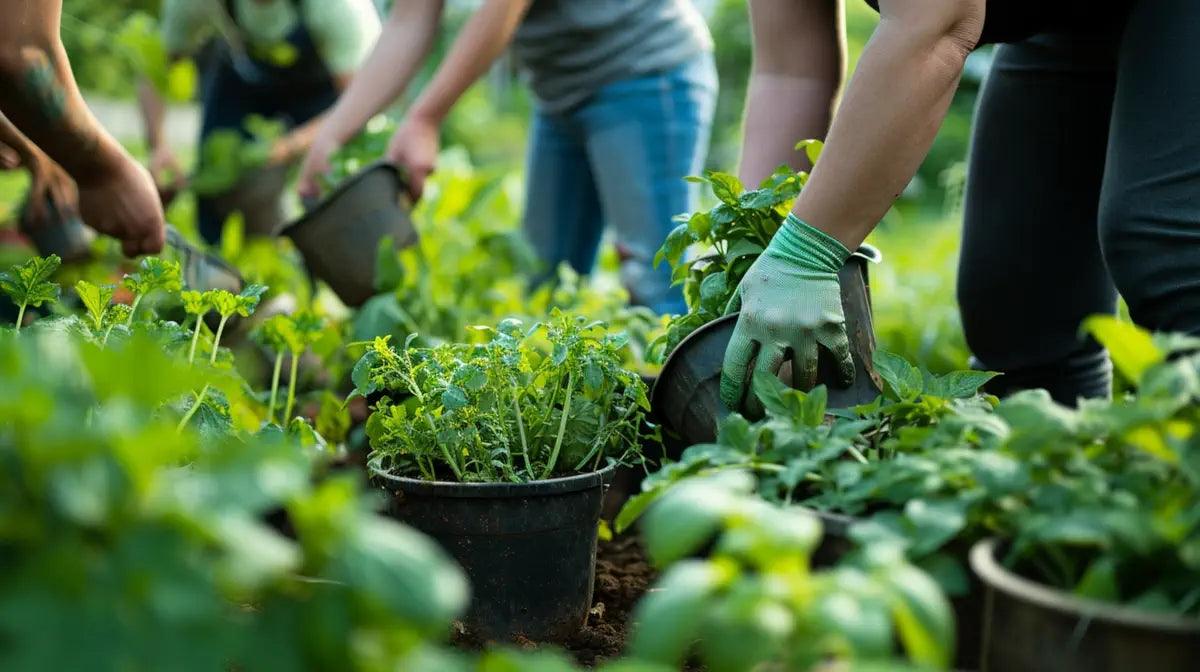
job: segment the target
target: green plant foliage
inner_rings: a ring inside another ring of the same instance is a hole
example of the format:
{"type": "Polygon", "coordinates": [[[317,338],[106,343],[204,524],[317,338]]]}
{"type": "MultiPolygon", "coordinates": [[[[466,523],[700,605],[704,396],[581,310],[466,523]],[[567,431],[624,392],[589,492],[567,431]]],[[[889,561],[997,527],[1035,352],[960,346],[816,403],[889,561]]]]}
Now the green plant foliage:
{"type": "Polygon", "coordinates": [[[821,524],[811,512],[795,507],[776,507],[753,495],[754,481],[745,471],[729,471],[719,475],[685,480],[649,510],[642,531],[651,558],[667,568],[655,589],[638,605],[631,647],[632,657],[677,669],[691,651],[712,671],[737,672],[764,669],[810,670],[833,661],[887,663],[893,659],[897,639],[912,662],[930,669],[944,669],[952,657],[954,630],[949,604],[932,579],[907,563],[895,545],[881,545],[852,563],[822,572],[813,572],[809,561],[821,538],[821,524]],[[697,552],[711,548],[705,559],[696,558],[697,552]]]}
{"type": "Polygon", "coordinates": [[[50,279],[61,265],[61,259],[56,255],[52,254],[46,257],[34,257],[0,274],[0,289],[20,308],[16,324],[16,331],[20,330],[27,307],[32,306],[38,308],[45,304],[57,301],[60,295],[60,287],[50,279]]]}
{"type": "Polygon", "coordinates": [[[735,176],[712,171],[690,180],[708,185],[720,203],[710,210],[679,217],[681,223],[669,234],[654,260],[656,265],[664,261],[672,265],[674,282],[681,284],[688,304],[688,313],[672,319],[665,334],[654,343],[659,358],[664,358],[688,335],[701,326],[722,316],[740,281],[781,225],[807,178],[807,173],[794,173],[785,167],[781,167],[756,190],[746,192],[735,176]],[[688,259],[687,253],[695,245],[709,252],[702,256],[688,259]]]}
{"type": "Polygon", "coordinates": [[[102,331],[105,325],[105,321],[115,290],[115,285],[95,285],[85,280],[81,280],[76,282],[75,289],[77,294],[84,305],[93,327],[96,332],[102,331]]]}
{"type": "Polygon", "coordinates": [[[524,482],[597,469],[608,460],[638,459],[643,419],[649,408],[645,385],[639,376],[623,367],[620,351],[627,344],[624,335],[607,335],[603,324],[566,314],[556,314],[549,324],[527,328],[518,320],[504,320],[496,329],[480,328],[492,338],[480,345],[454,344],[425,348],[392,348],[385,337],[377,340],[354,368],[355,395],[383,394],[367,424],[374,465],[395,473],[433,480],[443,476],[462,481],[524,482]],[[545,350],[534,345],[535,336],[545,336],[549,347],[545,350]]]}

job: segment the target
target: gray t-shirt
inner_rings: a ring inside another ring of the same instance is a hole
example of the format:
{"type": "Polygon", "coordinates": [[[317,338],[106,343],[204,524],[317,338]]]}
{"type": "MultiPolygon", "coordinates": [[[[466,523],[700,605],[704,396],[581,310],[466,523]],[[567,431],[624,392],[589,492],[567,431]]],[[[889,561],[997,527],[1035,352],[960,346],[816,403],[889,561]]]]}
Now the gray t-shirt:
{"type": "Polygon", "coordinates": [[[602,86],[620,80],[674,68],[702,53],[712,50],[712,40],[703,18],[691,0],[534,0],[515,36],[513,49],[518,62],[528,73],[531,85],[544,110],[551,112],[565,111],[583,102],[602,86]]]}

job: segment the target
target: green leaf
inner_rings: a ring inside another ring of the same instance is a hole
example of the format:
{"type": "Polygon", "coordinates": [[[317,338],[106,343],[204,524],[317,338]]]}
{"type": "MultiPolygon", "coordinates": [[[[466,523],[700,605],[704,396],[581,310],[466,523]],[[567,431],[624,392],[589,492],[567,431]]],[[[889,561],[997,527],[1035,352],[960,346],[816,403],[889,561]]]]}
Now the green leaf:
{"type": "Polygon", "coordinates": [[[136,272],[126,275],[122,282],[123,286],[140,297],[156,290],[171,292],[179,292],[182,288],[182,274],[179,262],[151,256],[142,259],[136,272]]]}
{"type": "Polygon", "coordinates": [[[692,235],[688,224],[681,224],[673,229],[666,238],[662,246],[655,256],[654,263],[656,267],[664,260],[672,267],[678,266],[680,261],[693,241],[692,235]]]}
{"type": "Polygon", "coordinates": [[[935,500],[915,499],[907,502],[904,507],[904,515],[912,527],[913,546],[911,551],[915,557],[926,555],[940,548],[947,542],[956,537],[966,527],[966,503],[958,500],[935,500]]]}
{"type": "Polygon", "coordinates": [[[83,303],[91,319],[96,330],[103,329],[104,317],[114,294],[115,287],[111,285],[98,286],[84,280],[79,280],[75,286],[75,290],[83,303]]]}
{"type": "Polygon", "coordinates": [[[457,386],[452,385],[445,390],[442,395],[442,405],[449,411],[457,410],[466,407],[469,402],[467,397],[463,389],[457,386]]]}
{"type": "Polygon", "coordinates": [[[61,265],[61,259],[56,255],[52,254],[46,257],[33,257],[21,264],[14,266],[8,271],[0,273],[0,288],[12,299],[15,304],[39,307],[45,303],[55,301],[59,298],[60,287],[49,279],[61,265]]]}
{"type": "Polygon", "coordinates": [[[715,171],[709,171],[706,175],[711,185],[712,191],[717,198],[724,203],[733,206],[738,205],[740,195],[744,190],[743,186],[739,179],[731,174],[715,171]]]}
{"type": "Polygon", "coordinates": [[[738,505],[737,489],[745,490],[753,486],[753,480],[744,474],[739,475],[731,473],[725,477],[732,481],[705,478],[682,482],[656,503],[645,515],[642,530],[647,552],[657,566],[667,566],[695,553],[709,543],[721,528],[725,517],[733,512],[738,505]]]}
{"type": "Polygon", "coordinates": [[[969,398],[975,396],[985,384],[1000,374],[996,372],[980,371],[957,371],[941,376],[931,376],[925,379],[924,393],[930,395],[946,399],[963,398],[969,398]]]}
{"type": "Polygon", "coordinates": [[[815,166],[823,150],[823,142],[815,139],[808,139],[800,142],[795,146],[795,151],[804,151],[810,162],[815,166]]]}
{"type": "Polygon", "coordinates": [[[673,566],[657,583],[654,590],[639,603],[633,621],[637,625],[631,639],[630,652],[634,658],[670,666],[676,670],[698,634],[707,611],[706,606],[710,598],[726,580],[725,575],[714,565],[696,559],[673,566]]]}
{"type": "Polygon", "coordinates": [[[212,309],[211,298],[207,292],[203,292],[192,290],[186,290],[179,294],[185,310],[189,315],[201,317],[212,309]]]}
{"type": "Polygon", "coordinates": [[[953,658],[955,627],[950,605],[934,581],[918,569],[905,563],[897,563],[883,574],[892,591],[891,607],[900,640],[909,656],[914,662],[938,669],[945,669],[953,658]]]}
{"type": "Polygon", "coordinates": [[[759,371],[755,371],[751,384],[753,392],[769,414],[780,418],[791,418],[795,416],[797,409],[796,404],[788,403],[787,395],[790,390],[776,375],[759,371]]]}
{"type": "Polygon", "coordinates": [[[1086,318],[1082,327],[1108,350],[1114,365],[1126,379],[1136,384],[1140,382],[1144,373],[1151,367],[1163,361],[1165,355],[1156,345],[1153,338],[1149,332],[1137,326],[1108,315],[1099,315],[1086,318]]]}
{"type": "Polygon", "coordinates": [[[915,399],[921,394],[924,387],[924,381],[919,369],[900,356],[888,352],[878,348],[873,354],[873,362],[875,370],[881,377],[898,400],[905,401],[911,401],[915,399]]]}

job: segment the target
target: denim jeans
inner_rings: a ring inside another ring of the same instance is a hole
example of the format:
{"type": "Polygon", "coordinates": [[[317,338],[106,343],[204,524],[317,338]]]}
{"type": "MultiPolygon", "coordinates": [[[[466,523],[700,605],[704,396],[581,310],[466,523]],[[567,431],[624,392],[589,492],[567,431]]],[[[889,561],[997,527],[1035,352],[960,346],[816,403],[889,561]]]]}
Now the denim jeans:
{"type": "Polygon", "coordinates": [[[710,53],[675,69],[607,84],[580,106],[561,114],[535,113],[529,148],[525,230],[540,258],[552,269],[565,261],[579,273],[591,272],[605,226],[612,226],[622,259],[621,277],[634,302],[662,313],[683,313],[686,307],[680,288],[671,286],[669,266],[652,267],[653,257],[673,226],[672,217],[696,208],[697,186],[682,179],[701,170],[707,150],[718,84],[710,53]]]}

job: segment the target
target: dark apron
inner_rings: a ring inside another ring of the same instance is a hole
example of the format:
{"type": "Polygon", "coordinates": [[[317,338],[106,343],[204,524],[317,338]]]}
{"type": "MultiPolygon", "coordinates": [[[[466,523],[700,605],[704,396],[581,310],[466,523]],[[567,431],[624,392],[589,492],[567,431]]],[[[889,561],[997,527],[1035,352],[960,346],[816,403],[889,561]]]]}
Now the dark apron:
{"type": "MultiPolygon", "coordinates": [[[[250,114],[281,121],[290,129],[303,124],[329,109],[337,100],[338,92],[331,75],[320,56],[307,26],[301,20],[284,41],[295,50],[296,59],[288,65],[281,65],[261,59],[253,54],[235,54],[233,49],[222,41],[218,41],[203,74],[201,94],[202,105],[201,144],[217,129],[235,129],[245,138],[251,138],[243,123],[250,114]]],[[[211,243],[219,241],[226,213],[216,206],[213,196],[197,198],[197,221],[202,238],[211,243]]],[[[226,8],[232,18],[236,16],[232,0],[226,0],[226,8]]],[[[293,0],[299,13],[299,0],[293,0]]]]}

